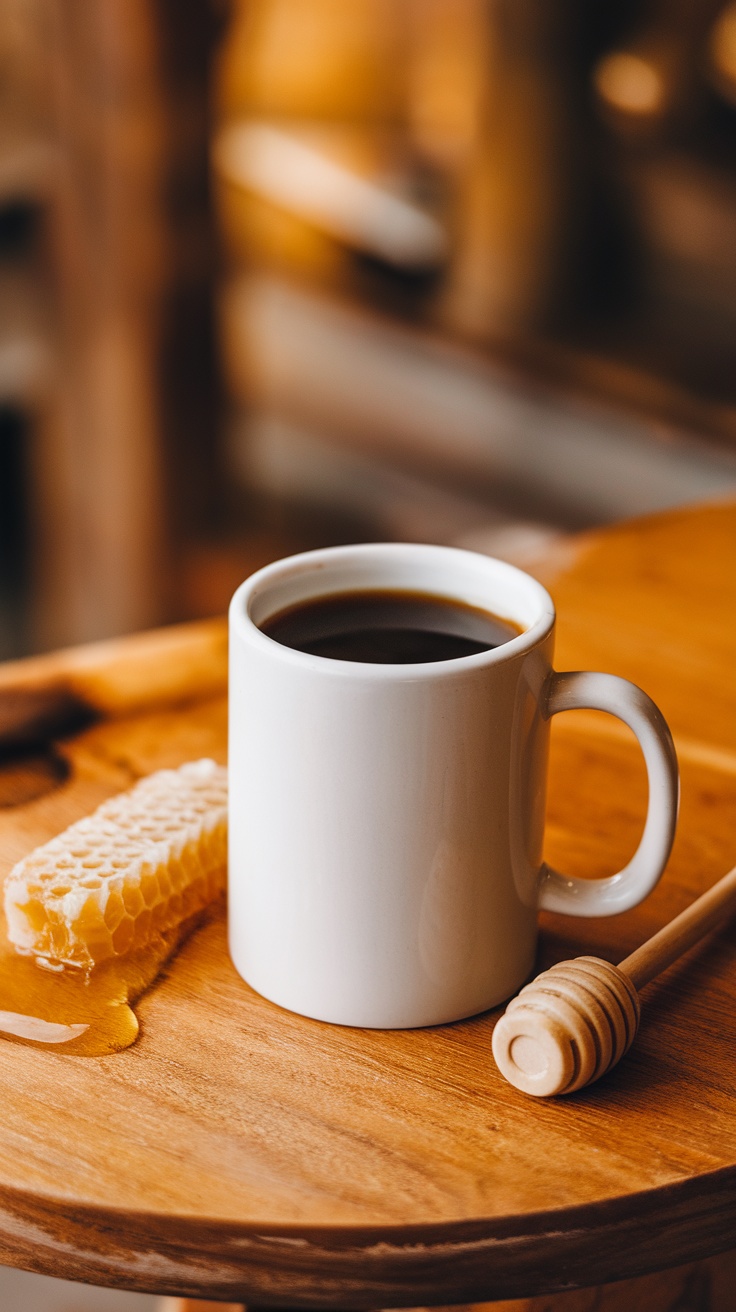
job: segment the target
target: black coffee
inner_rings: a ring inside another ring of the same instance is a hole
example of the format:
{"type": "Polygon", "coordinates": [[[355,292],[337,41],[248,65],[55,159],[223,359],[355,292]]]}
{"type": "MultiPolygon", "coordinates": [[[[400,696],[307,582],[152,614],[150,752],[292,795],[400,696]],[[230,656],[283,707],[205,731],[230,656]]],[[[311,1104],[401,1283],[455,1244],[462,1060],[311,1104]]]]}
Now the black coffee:
{"type": "Polygon", "coordinates": [[[401,664],[445,661],[490,650],[519,635],[521,628],[486,611],[460,602],[423,593],[397,590],[372,590],[344,593],[315,599],[286,608],[268,619],[261,627],[265,634],[287,647],[333,659],[373,663],[401,664]]]}

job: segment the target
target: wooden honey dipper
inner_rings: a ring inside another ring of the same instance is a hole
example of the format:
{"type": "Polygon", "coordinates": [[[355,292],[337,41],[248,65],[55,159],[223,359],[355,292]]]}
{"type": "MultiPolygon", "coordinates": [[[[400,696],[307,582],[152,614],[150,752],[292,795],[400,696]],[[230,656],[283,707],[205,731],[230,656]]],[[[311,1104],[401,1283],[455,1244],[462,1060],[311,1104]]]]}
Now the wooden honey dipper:
{"type": "Polygon", "coordinates": [[[541,1097],[571,1093],[599,1079],[623,1057],[634,1040],[640,1020],[639,991],[736,909],[736,867],[678,916],[617,965],[589,955],[556,964],[523,988],[497,1023],[492,1036],[493,1055],[503,1076],[523,1092],[541,1097]]]}

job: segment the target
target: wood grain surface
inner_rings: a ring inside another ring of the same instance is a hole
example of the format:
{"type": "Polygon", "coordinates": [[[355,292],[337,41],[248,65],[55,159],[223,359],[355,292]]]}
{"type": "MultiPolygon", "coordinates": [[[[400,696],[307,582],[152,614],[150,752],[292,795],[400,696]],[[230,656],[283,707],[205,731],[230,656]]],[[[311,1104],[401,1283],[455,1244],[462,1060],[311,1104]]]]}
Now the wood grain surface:
{"type": "MultiPolygon", "coordinates": [[[[255,1305],[374,1308],[509,1299],[631,1277],[728,1249],[736,1236],[735,970],[734,930],[726,926],[644,990],[644,1018],[635,1048],[606,1080],[565,1100],[537,1103],[505,1084],[490,1058],[490,1036],[498,1011],[436,1030],[374,1032],[329,1026],[284,1012],[248,990],[229,963],[222,918],[194,934],[138,1006],[142,1037],[116,1057],[85,1059],[1,1044],[0,1262],[95,1283],[255,1305]]],[[[609,921],[543,917],[538,967],[585,951],[618,961],[736,862],[736,569],[736,507],[719,505],[634,523],[581,539],[574,556],[546,577],[559,607],[558,668],[603,668],[640,681],[669,718],[679,748],[683,780],[681,826],[667,873],[645,905],[609,921]]],[[[142,689],[104,704],[85,692],[84,653],[58,658],[51,680],[66,687],[65,665],[74,669],[75,696],[96,707],[97,721],[52,747],[65,771],[40,794],[0,810],[0,874],[19,857],[143,773],[205,754],[225,760],[224,646],[203,627],[207,671],[192,661],[192,682],[176,677],[176,645],[171,636],[164,660],[173,693],[154,705],[142,689]]],[[[629,732],[604,716],[579,711],[555,719],[546,856],[569,872],[597,877],[619,868],[635,846],[645,810],[645,770],[629,732]]],[[[136,666],[136,652],[162,636],[129,641],[119,680],[136,666]]],[[[5,762],[8,778],[22,768],[22,756],[5,762]]]]}

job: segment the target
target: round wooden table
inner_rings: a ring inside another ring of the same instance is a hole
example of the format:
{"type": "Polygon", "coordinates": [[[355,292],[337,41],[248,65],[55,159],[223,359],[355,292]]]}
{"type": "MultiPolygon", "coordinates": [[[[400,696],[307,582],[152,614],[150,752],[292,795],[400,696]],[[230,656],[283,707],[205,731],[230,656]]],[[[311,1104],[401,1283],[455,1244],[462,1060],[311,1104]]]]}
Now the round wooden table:
{"type": "MultiPolygon", "coordinates": [[[[720,1252],[736,1243],[736,949],[729,925],[644,991],[642,1028],[632,1052],[605,1081],[565,1100],[534,1102],[504,1083],[491,1059],[490,1036],[498,1011],[430,1031],[374,1032],[332,1027],[284,1012],[248,990],[228,961],[223,917],[196,932],[137,1006],[142,1032],[136,1045],[116,1056],[84,1059],[3,1042],[0,1069],[0,1262],[93,1283],[260,1304],[368,1308],[510,1298],[615,1280],[720,1252]]],[[[557,667],[606,669],[638,681],[657,700],[674,731],[682,769],[682,812],[675,849],[662,883],[641,908],[611,920],[543,919],[539,965],[587,950],[617,961],[736,862],[736,506],[716,505],[648,519],[582,538],[542,573],[560,608],[557,667]]],[[[206,754],[225,760],[225,625],[211,622],[6,666],[0,672],[0,732],[10,753],[0,769],[0,867],[4,873],[25,852],[145,772],[206,754]],[[57,738],[56,756],[29,744],[57,738]]],[[[578,711],[555,720],[550,782],[547,857],[570,872],[597,877],[619,868],[635,845],[645,807],[645,772],[629,730],[601,715],[578,711]]]]}

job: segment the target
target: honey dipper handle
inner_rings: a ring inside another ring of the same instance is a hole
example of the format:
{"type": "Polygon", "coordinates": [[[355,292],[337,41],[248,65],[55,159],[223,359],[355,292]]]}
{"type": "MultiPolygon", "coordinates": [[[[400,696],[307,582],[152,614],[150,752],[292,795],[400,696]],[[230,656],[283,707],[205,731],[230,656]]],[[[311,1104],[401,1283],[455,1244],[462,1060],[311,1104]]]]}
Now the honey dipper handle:
{"type": "Polygon", "coordinates": [[[686,909],[620,963],[618,969],[628,977],[637,989],[641,988],[664,970],[710,931],[718,926],[731,912],[736,911],[736,866],[731,871],[686,909]]]}

